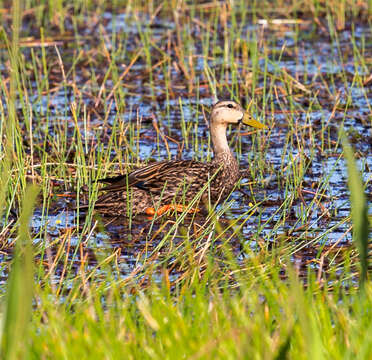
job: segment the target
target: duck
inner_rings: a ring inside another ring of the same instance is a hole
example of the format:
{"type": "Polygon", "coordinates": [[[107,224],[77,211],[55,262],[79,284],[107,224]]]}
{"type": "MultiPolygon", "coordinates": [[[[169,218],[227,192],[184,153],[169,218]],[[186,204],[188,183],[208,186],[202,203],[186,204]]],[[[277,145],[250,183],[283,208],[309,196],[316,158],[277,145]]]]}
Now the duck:
{"type": "Polygon", "coordinates": [[[194,160],[169,160],[156,162],[115,177],[101,179],[98,181],[107,185],[100,190],[104,193],[98,196],[94,206],[94,210],[104,215],[115,216],[135,216],[140,214],[155,215],[159,216],[171,210],[180,211],[197,212],[211,204],[217,205],[228,197],[241,177],[238,163],[228,143],[227,136],[227,129],[229,125],[238,125],[242,123],[258,129],[267,129],[267,126],[256,120],[236,102],[232,100],[223,100],[215,103],[211,109],[209,125],[214,157],[208,162],[202,162],[194,160]],[[193,205],[190,209],[189,203],[193,205]]]}

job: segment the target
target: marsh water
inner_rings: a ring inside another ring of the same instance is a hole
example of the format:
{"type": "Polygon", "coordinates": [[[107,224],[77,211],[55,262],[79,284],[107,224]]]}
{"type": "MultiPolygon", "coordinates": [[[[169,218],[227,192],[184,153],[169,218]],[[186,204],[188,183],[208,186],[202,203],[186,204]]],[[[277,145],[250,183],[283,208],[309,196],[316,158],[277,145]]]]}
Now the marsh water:
{"type": "MultiPolygon", "coordinates": [[[[122,144],[124,154],[128,145],[139,150],[139,157],[132,160],[137,163],[169,158],[167,146],[172,157],[195,158],[204,161],[211,156],[205,110],[213,106],[214,98],[206,77],[205,62],[217,75],[217,82],[226,84],[217,88],[218,98],[230,98],[229,86],[255,79],[255,115],[271,127],[264,135],[247,133],[250,129],[229,129],[230,144],[239,150],[237,156],[242,170],[248,170],[239,187],[232,195],[218,221],[223,228],[250,210],[253,201],[257,206],[254,215],[238,220],[242,225],[240,234],[231,237],[230,243],[239,262],[251,254],[248,250],[259,251],[262,246],[268,249],[281,241],[297,243],[292,260],[305,270],[307,266],[318,267],[321,249],[349,249],[351,242],[350,206],[347,185],[347,171],[339,142],[339,129],[344,128],[353,146],[366,186],[367,198],[372,199],[372,176],[371,81],[360,84],[370,75],[372,54],[371,27],[364,22],[337,32],[337,40],[308,19],[294,24],[284,22],[277,24],[248,20],[238,36],[249,44],[257,42],[256,74],[245,73],[245,78],[227,67],[224,61],[225,37],[222,30],[210,34],[219,50],[214,50],[213,58],[205,59],[202,41],[193,42],[193,73],[188,80],[183,70],[175,63],[176,55],[172,45],[164,45],[163,49],[171,59],[169,68],[162,66],[163,54],[154,47],[151,51],[151,72],[144,56],[140,56],[130,67],[121,86],[125,107],[115,107],[115,96],[107,96],[116,84],[111,77],[105,78],[110,63],[103,50],[110,52],[115,47],[125,49],[118,54],[139,52],[144,34],[149,33],[153,44],[173,43],[176,31],[172,22],[143,15],[139,22],[120,14],[105,13],[78,29],[66,21],[65,30],[70,36],[56,36],[44,49],[49,65],[49,93],[41,96],[37,89],[37,78],[28,84],[33,114],[49,114],[46,129],[34,128],[34,146],[44,141],[42,133],[63,127],[70,136],[79,128],[86,151],[100,151],[97,141],[104,149],[108,146],[113,125],[139,123],[136,143],[122,144]],[[75,102],[83,109],[75,122],[70,108],[75,102]],[[155,128],[153,117],[161,131],[170,138],[166,145],[155,128]],[[104,84],[106,97],[97,95],[100,90],[92,79],[104,84]],[[356,59],[360,48],[369,62],[362,64],[356,59]],[[188,144],[183,142],[184,128],[191,124],[188,144]],[[291,176],[300,166],[300,182],[291,176]],[[72,63],[80,51],[78,65],[72,63]],[[356,72],[363,81],[355,82],[356,72]],[[59,55],[67,78],[65,82],[59,55]],[[287,76],[287,84],[280,80],[287,76]],[[291,198],[290,205],[282,206],[291,198]],[[264,73],[273,74],[269,79],[264,73]]],[[[31,224],[35,245],[40,248],[46,246],[53,255],[65,241],[64,250],[71,255],[71,267],[77,270],[83,261],[93,268],[105,257],[115,252],[120,273],[125,278],[146,262],[160,243],[164,232],[174,225],[174,218],[164,225],[165,217],[154,223],[145,217],[132,220],[89,217],[90,231],[80,237],[87,220],[85,212],[76,213],[76,183],[65,184],[62,179],[54,178],[49,210],[37,206],[31,224]]],[[[205,219],[197,216],[193,222],[185,220],[176,234],[159,249],[183,243],[185,235],[196,224],[201,227],[205,219]]],[[[41,53],[40,47],[22,46],[22,55],[32,63],[41,53]]],[[[203,29],[201,23],[186,23],[183,28],[197,39],[203,29]]],[[[247,106],[246,94],[234,91],[234,96],[247,106]]],[[[128,59],[116,59],[123,72],[128,66],[128,59]]],[[[11,258],[11,250],[5,249],[1,255],[4,260],[11,258]]],[[[236,58],[237,69],[244,67],[243,59],[236,58]]],[[[54,271],[57,283],[63,266],[54,271]]],[[[117,163],[115,175],[123,170],[117,163]]],[[[3,64],[0,69],[4,74],[7,68],[3,64]]]]}

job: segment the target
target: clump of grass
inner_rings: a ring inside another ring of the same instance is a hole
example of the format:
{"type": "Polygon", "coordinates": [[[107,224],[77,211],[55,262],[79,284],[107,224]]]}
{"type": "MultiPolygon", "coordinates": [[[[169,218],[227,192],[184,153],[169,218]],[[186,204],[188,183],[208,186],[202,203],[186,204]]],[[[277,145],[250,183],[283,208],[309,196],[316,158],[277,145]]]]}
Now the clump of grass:
{"type": "MultiPolygon", "coordinates": [[[[253,255],[243,268],[228,256],[225,261],[223,273],[216,257],[208,256],[202,274],[199,269],[200,265],[192,252],[187,255],[189,270],[178,285],[170,287],[170,280],[164,270],[164,276],[155,281],[147,282],[147,287],[141,290],[133,280],[116,280],[115,272],[102,278],[96,273],[90,274],[82,269],[81,277],[71,282],[71,295],[63,302],[50,301],[51,289],[37,287],[36,293],[40,301],[35,311],[30,332],[30,346],[34,354],[42,354],[58,358],[64,356],[120,357],[123,352],[130,358],[192,357],[199,358],[245,357],[252,356],[274,358],[284,353],[288,358],[303,358],[333,356],[350,356],[362,353],[363,358],[371,351],[371,344],[366,333],[370,325],[370,316],[363,311],[372,304],[370,284],[366,283],[366,297],[355,300],[356,288],[350,288],[346,293],[341,284],[335,286],[331,293],[310,276],[305,289],[290,264],[286,263],[287,271],[292,274],[286,282],[279,279],[283,263],[273,261],[266,267],[253,255]],[[233,278],[235,284],[233,288],[229,285],[233,278]],[[90,282],[84,282],[84,278],[89,278],[90,282]]],[[[151,271],[142,274],[149,279],[155,276],[151,271]]],[[[228,253],[228,247],[225,243],[222,251],[228,253]]]]}

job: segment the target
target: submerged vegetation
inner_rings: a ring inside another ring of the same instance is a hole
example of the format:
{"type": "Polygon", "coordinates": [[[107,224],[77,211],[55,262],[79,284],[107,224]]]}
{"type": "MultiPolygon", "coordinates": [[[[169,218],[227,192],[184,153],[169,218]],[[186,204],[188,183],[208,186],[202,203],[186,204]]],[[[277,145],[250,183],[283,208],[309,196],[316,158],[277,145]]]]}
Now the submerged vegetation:
{"type": "Polygon", "coordinates": [[[31,0],[26,2],[0,0],[0,215],[1,317],[1,358],[8,358],[162,358],[252,358],[279,359],[347,358],[370,359],[372,352],[371,328],[372,288],[370,280],[371,167],[372,119],[372,47],[370,1],[275,0],[271,1],[116,1],[111,4],[97,0],[68,2],[31,0]],[[235,100],[271,129],[264,132],[229,129],[229,144],[238,157],[243,177],[228,200],[203,215],[171,212],[158,217],[108,217],[96,215],[93,210],[100,184],[97,180],[164,159],[211,160],[211,142],[208,132],[209,111],[216,98],[235,100]]]}

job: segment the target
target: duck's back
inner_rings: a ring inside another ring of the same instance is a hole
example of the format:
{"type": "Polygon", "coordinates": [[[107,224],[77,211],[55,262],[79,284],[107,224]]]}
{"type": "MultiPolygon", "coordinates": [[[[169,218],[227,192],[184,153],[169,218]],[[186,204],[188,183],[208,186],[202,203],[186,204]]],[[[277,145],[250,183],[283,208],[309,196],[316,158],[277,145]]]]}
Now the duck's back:
{"type": "Polygon", "coordinates": [[[226,171],[225,167],[223,162],[214,161],[206,163],[190,160],[177,160],[175,161],[165,161],[154,163],[138,169],[132,172],[114,178],[104,179],[101,181],[110,184],[102,190],[108,192],[98,199],[95,206],[98,211],[107,212],[106,205],[111,204],[113,205],[121,203],[120,214],[128,212],[127,205],[130,204],[132,213],[139,213],[143,212],[150,207],[157,207],[161,205],[175,203],[188,205],[198,194],[203,202],[210,200],[214,202],[223,200],[231,190],[236,181],[236,176],[226,171]]]}

